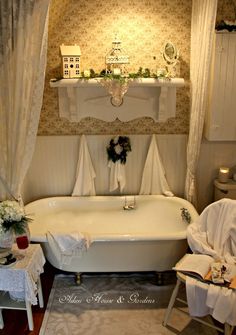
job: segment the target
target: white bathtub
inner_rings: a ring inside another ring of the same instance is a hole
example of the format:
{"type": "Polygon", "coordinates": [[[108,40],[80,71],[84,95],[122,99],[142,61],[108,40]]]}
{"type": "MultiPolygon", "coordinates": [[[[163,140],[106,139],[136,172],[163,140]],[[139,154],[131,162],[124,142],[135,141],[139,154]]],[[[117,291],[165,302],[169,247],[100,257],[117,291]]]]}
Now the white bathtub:
{"type": "MultiPolygon", "coordinates": [[[[35,201],[26,205],[26,213],[34,219],[30,224],[31,241],[41,243],[46,257],[53,266],[65,271],[78,272],[104,272],[137,271],[161,271],[170,270],[175,263],[183,256],[187,249],[186,234],[187,223],[183,222],[181,216],[181,208],[187,208],[194,221],[198,216],[196,209],[187,201],[177,197],[166,197],[159,195],[150,196],[135,196],[136,204],[135,209],[129,210],[124,210],[125,197],[117,196],[71,197],[59,197],[47,198],[35,201]],[[72,257],[70,264],[62,264],[53,251],[46,239],[46,234],[48,232],[69,233],[73,231],[87,232],[90,236],[92,243],[88,250],[81,257],[77,256],[72,257]]],[[[133,201],[133,197],[129,195],[128,200],[133,201]]]]}

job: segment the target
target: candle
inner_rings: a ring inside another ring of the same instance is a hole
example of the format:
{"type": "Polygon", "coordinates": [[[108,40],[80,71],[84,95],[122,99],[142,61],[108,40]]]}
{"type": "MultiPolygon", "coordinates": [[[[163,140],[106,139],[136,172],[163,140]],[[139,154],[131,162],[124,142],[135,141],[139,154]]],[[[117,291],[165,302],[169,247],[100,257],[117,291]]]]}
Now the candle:
{"type": "Polygon", "coordinates": [[[113,73],[115,75],[120,75],[121,73],[120,69],[118,68],[114,68],[113,73]]]}
{"type": "Polygon", "coordinates": [[[219,182],[223,183],[227,183],[229,176],[229,168],[225,167],[221,167],[219,170],[219,174],[218,176],[219,182]]]}

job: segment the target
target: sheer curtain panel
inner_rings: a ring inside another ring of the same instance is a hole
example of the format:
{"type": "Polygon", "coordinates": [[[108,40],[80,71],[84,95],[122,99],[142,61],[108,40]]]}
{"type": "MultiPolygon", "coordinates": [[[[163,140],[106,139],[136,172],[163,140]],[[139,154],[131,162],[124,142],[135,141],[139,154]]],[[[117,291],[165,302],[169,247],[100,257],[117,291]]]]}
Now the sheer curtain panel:
{"type": "Polygon", "coordinates": [[[185,185],[185,198],[196,205],[196,174],[197,164],[199,156],[203,129],[206,107],[207,109],[207,102],[209,82],[210,67],[213,43],[213,39],[215,27],[215,23],[217,8],[217,0],[193,0],[192,5],[191,38],[190,74],[191,90],[191,107],[189,136],[187,148],[187,171],[185,185]]]}
{"type": "Polygon", "coordinates": [[[46,62],[47,42],[48,12],[50,0],[0,0],[0,80],[1,84],[0,97],[0,200],[13,197],[19,200],[21,193],[21,187],[33,154],[36,138],[43,94],[46,62]]]}

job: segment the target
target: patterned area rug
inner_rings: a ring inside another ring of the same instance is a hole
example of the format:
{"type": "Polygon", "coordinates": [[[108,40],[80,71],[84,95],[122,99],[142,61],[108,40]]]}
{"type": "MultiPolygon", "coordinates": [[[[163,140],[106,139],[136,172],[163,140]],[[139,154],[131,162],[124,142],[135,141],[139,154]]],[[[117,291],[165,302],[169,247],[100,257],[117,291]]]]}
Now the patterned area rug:
{"type": "Polygon", "coordinates": [[[218,332],[193,320],[175,308],[171,314],[170,323],[166,328],[162,326],[165,310],[168,304],[174,285],[174,279],[172,274],[166,274],[164,278],[163,285],[157,285],[157,279],[155,275],[147,273],[143,274],[133,273],[135,274],[114,274],[84,275],[81,286],[76,286],[74,276],[68,275],[56,275],[39,335],[111,335],[141,335],[145,334],[152,335],[168,335],[175,334],[192,335],[196,334],[207,335],[214,335],[218,332]]]}

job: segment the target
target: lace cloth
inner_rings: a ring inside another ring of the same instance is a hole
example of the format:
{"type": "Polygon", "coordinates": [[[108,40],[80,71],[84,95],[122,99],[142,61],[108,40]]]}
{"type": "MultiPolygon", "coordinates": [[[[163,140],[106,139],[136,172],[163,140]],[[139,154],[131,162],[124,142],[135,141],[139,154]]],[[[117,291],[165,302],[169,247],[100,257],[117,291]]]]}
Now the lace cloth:
{"type": "MultiPolygon", "coordinates": [[[[0,290],[4,291],[8,291],[13,295],[24,297],[25,300],[29,302],[33,305],[37,305],[37,281],[40,275],[44,271],[43,267],[45,263],[45,258],[42,250],[40,244],[30,244],[25,253],[23,259],[18,259],[16,263],[12,267],[6,268],[0,268],[0,290]]],[[[21,254],[21,253],[15,244],[12,249],[13,254],[18,258],[21,254]]]]}

